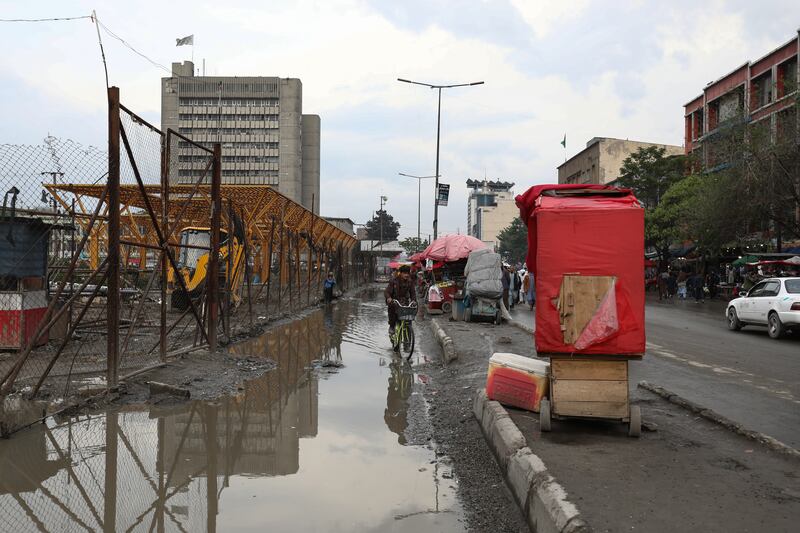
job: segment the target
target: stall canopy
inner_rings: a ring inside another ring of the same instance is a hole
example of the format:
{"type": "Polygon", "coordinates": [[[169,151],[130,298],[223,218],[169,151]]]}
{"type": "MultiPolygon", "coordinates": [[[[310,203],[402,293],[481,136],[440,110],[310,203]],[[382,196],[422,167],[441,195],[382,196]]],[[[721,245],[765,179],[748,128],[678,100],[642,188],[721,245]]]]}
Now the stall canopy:
{"type": "Polygon", "coordinates": [[[388,264],[388,267],[392,269],[397,269],[405,265],[411,266],[413,263],[406,253],[403,252],[394,257],[388,264]]]}
{"type": "Polygon", "coordinates": [[[759,261],[758,257],[750,255],[746,255],[748,256],[743,256],[739,258],[732,262],[732,266],[741,266],[746,264],[755,263],[759,261]]]}
{"type": "Polygon", "coordinates": [[[421,254],[423,259],[430,259],[436,261],[451,262],[466,259],[472,251],[486,248],[486,245],[478,239],[467,235],[445,235],[433,241],[421,254]]]}
{"type": "Polygon", "coordinates": [[[800,256],[795,256],[787,259],[775,260],[768,260],[749,262],[746,264],[749,266],[762,266],[773,265],[796,266],[800,266],[800,256]]]}

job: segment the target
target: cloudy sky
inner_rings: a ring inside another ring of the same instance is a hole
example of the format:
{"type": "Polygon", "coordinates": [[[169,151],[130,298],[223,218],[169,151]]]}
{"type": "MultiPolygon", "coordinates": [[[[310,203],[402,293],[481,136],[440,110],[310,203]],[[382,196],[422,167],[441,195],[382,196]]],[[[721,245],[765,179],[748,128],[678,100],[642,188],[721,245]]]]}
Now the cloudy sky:
{"type": "MultiPolygon", "coordinates": [[[[700,93],[706,83],[796,37],[800,21],[800,3],[796,0],[631,2],[500,0],[403,0],[164,2],[0,1],[0,19],[87,15],[94,7],[105,26],[163,66],[189,58],[190,47],[175,48],[175,37],[195,34],[195,63],[205,58],[208,75],[271,75],[302,78],[304,112],[322,115],[322,214],[366,221],[384,193],[389,199],[387,210],[402,223],[402,236],[416,235],[417,182],[396,173],[434,174],[437,94],[429,89],[396,82],[399,77],[435,83],[487,82],[481,86],[451,90],[443,94],[441,173],[451,188],[450,206],[440,209],[440,232],[466,232],[466,179],[487,177],[515,182],[517,193],[534,184],[556,181],[556,167],[566,155],[559,143],[566,132],[568,155],[578,152],[593,136],[608,136],[682,145],[682,105],[700,93]]],[[[0,24],[0,143],[38,143],[49,134],[99,146],[105,146],[105,84],[94,25],[88,19],[65,22],[0,24]]],[[[103,33],[111,84],[119,86],[125,104],[159,124],[161,70],[103,33]]],[[[422,233],[431,233],[433,183],[423,182],[422,233]]]]}

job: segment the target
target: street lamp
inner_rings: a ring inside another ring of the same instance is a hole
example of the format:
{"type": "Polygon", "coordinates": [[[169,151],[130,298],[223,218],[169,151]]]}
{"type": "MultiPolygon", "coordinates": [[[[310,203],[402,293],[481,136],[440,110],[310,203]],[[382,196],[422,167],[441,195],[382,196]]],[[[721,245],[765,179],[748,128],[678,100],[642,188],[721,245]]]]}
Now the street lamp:
{"type": "Polygon", "coordinates": [[[379,222],[380,232],[380,253],[382,258],[383,233],[383,209],[384,203],[388,202],[388,197],[382,195],[380,198],[379,222]]]}
{"type": "MultiPolygon", "coordinates": [[[[418,230],[417,234],[418,242],[417,241],[418,247],[421,247],[420,218],[421,194],[421,183],[422,179],[436,178],[438,176],[420,176],[412,175],[400,172],[399,175],[416,179],[418,180],[418,230]]],[[[421,251],[420,249],[416,249],[417,252],[421,251]]]]}
{"type": "Polygon", "coordinates": [[[480,81],[460,84],[440,85],[436,85],[399,78],[397,80],[401,82],[425,86],[434,89],[438,90],[437,128],[436,154],[435,179],[435,202],[434,206],[433,237],[434,241],[438,236],[438,210],[439,164],[440,140],[441,99],[441,93],[442,89],[471,86],[484,84],[484,81],[480,81]]]}

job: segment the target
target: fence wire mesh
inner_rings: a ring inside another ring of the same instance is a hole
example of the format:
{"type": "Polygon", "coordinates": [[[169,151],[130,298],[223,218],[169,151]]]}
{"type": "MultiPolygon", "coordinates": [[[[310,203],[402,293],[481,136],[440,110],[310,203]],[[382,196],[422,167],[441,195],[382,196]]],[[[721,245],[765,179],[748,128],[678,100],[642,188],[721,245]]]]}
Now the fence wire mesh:
{"type": "Polygon", "coordinates": [[[164,362],[166,358],[207,344],[212,335],[226,343],[257,325],[290,314],[323,300],[326,273],[334,272],[337,293],[372,279],[373,259],[353,252],[354,239],[304,207],[264,186],[226,184],[215,198],[213,182],[219,184],[223,157],[174,131],[162,132],[122,105],[109,120],[119,126],[119,138],[108,143],[119,154],[119,186],[109,174],[112,158],[106,150],[48,136],[40,145],[0,145],[0,192],[5,193],[0,218],[0,400],[15,392],[52,400],[80,392],[101,391],[116,379],[164,362]],[[210,261],[214,220],[219,220],[219,263],[210,261]],[[109,262],[112,248],[119,251],[115,269],[109,262]],[[108,291],[118,270],[118,291],[108,291]],[[109,209],[117,194],[120,208],[109,209]],[[218,278],[206,273],[217,267],[218,278]],[[119,232],[108,230],[118,221],[119,232]]]}

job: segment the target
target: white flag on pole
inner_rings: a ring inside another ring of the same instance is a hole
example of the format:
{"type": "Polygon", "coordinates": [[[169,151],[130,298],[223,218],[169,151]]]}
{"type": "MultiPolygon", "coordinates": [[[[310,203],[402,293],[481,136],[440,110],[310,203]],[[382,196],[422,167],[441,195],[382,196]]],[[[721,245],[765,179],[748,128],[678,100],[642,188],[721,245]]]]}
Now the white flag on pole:
{"type": "Polygon", "coordinates": [[[193,34],[182,38],[177,38],[176,41],[176,46],[191,45],[195,44],[193,42],[194,36],[193,34]]]}

